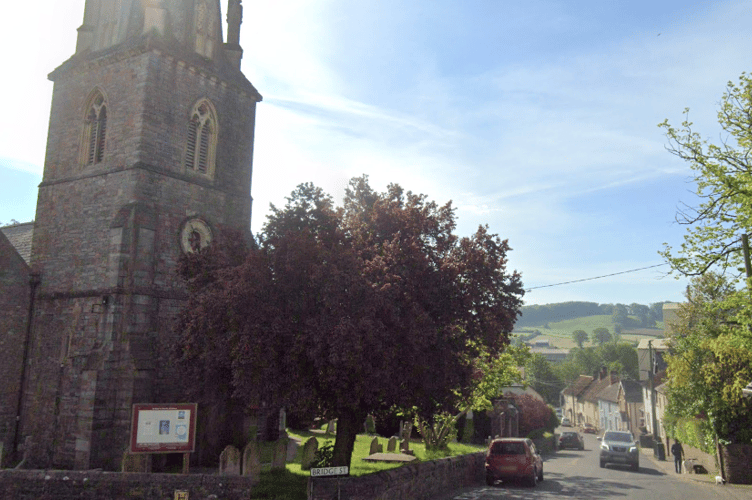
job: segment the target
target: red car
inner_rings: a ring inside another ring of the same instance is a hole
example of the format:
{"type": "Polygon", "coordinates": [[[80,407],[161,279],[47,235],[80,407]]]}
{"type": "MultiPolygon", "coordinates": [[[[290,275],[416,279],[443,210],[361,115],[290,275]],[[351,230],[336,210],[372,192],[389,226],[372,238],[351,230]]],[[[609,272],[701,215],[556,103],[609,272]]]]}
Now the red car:
{"type": "Polygon", "coordinates": [[[531,439],[523,438],[500,438],[492,441],[489,446],[485,462],[486,474],[486,483],[491,486],[498,480],[520,479],[525,481],[531,486],[535,486],[537,482],[543,480],[543,460],[537,452],[531,439]]]}
{"type": "Polygon", "coordinates": [[[597,430],[592,424],[586,423],[581,428],[581,432],[584,433],[596,434],[597,430]]]}

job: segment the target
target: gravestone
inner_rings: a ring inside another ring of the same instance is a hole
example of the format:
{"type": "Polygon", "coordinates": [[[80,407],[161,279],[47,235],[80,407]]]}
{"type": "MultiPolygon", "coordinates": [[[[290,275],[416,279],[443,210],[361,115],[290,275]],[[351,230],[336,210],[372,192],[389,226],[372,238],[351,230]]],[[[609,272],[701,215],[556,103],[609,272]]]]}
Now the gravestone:
{"type": "Polygon", "coordinates": [[[238,449],[231,445],[227,445],[220,455],[219,470],[219,475],[235,476],[241,474],[241,466],[240,461],[241,457],[238,449]]]}
{"type": "Polygon", "coordinates": [[[330,420],[327,425],[326,430],[326,434],[331,434],[335,433],[336,429],[335,427],[336,421],[337,420],[330,420]]]}
{"type": "Polygon", "coordinates": [[[398,442],[397,438],[393,436],[389,440],[387,446],[387,451],[388,453],[392,453],[396,452],[398,442]]]}
{"type": "Polygon", "coordinates": [[[259,480],[261,470],[260,451],[258,442],[254,439],[249,442],[245,447],[243,451],[242,470],[242,475],[250,477],[255,481],[259,480]]]}
{"type": "Polygon", "coordinates": [[[151,472],[151,455],[147,454],[133,454],[128,451],[124,452],[121,464],[121,472],[126,472],[147,473],[151,472]]]}
{"type": "Polygon", "coordinates": [[[286,469],[287,450],[289,438],[286,432],[282,431],[279,436],[279,439],[275,442],[273,450],[273,457],[271,466],[272,470],[277,469],[286,469]]]}
{"type": "Polygon", "coordinates": [[[370,446],[369,455],[372,455],[378,453],[382,453],[383,451],[383,446],[378,442],[378,438],[374,437],[371,442],[370,446]]]}
{"type": "Polygon", "coordinates": [[[301,470],[310,470],[314,461],[316,452],[318,451],[318,440],[314,437],[310,437],[305,443],[303,448],[301,460],[301,470]]]}

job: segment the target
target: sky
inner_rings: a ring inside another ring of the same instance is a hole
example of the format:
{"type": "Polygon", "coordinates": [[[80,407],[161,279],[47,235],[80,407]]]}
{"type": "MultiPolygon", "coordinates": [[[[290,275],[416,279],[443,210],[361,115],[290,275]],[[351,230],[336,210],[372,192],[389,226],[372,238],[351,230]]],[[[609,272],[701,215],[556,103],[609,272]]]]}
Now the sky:
{"type": "MultiPolygon", "coordinates": [[[[270,205],[283,206],[287,195],[301,182],[314,182],[340,202],[349,179],[366,173],[375,189],[384,190],[390,182],[456,208],[458,236],[468,236],[483,224],[510,243],[509,267],[522,273],[526,304],[583,301],[631,304],[682,300],[688,280],[672,276],[659,253],[665,243],[677,248],[687,228],[675,223],[676,208],[696,202],[691,168],[666,151],[667,141],[658,123],[680,124],[687,106],[696,131],[717,144],[722,136],[715,116],[727,82],[752,69],[752,0],[611,0],[524,0],[287,0],[280,2],[245,0],[241,40],[244,51],[242,70],[263,96],[257,112],[254,160],[252,231],[260,232],[270,205]]],[[[85,0],[36,0],[31,14],[27,2],[9,1],[0,3],[0,18],[6,21],[0,36],[5,77],[0,82],[6,116],[0,137],[0,223],[32,220],[43,169],[52,86],[45,76],[73,54],[85,0]]]]}

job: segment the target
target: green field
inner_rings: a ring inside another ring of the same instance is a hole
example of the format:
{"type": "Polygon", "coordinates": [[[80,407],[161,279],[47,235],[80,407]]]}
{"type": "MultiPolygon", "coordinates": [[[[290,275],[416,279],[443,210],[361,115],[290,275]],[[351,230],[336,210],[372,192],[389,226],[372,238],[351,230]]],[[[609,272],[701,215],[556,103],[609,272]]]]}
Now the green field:
{"type": "MultiPolygon", "coordinates": [[[[572,339],[572,331],[583,330],[590,335],[594,329],[601,327],[607,328],[612,334],[614,330],[611,315],[594,315],[555,322],[551,322],[543,326],[528,326],[513,334],[520,335],[536,330],[540,331],[541,335],[535,338],[547,338],[553,346],[564,349],[570,349],[577,346],[572,339]]],[[[645,329],[625,330],[621,335],[621,340],[634,343],[646,338],[663,338],[663,323],[659,322],[655,329],[645,329]]],[[[589,341],[584,344],[585,347],[592,345],[589,341]]]]}

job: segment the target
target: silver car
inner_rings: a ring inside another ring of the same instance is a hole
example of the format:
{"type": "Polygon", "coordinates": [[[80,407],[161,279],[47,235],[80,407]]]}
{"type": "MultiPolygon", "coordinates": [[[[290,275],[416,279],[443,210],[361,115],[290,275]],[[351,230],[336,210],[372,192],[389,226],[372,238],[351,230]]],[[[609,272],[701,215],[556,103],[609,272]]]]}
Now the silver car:
{"type": "Polygon", "coordinates": [[[634,471],[639,471],[639,451],[637,445],[631,433],[622,431],[606,431],[602,438],[597,438],[601,441],[600,458],[600,467],[603,468],[609,463],[616,464],[630,465],[634,471]]]}

